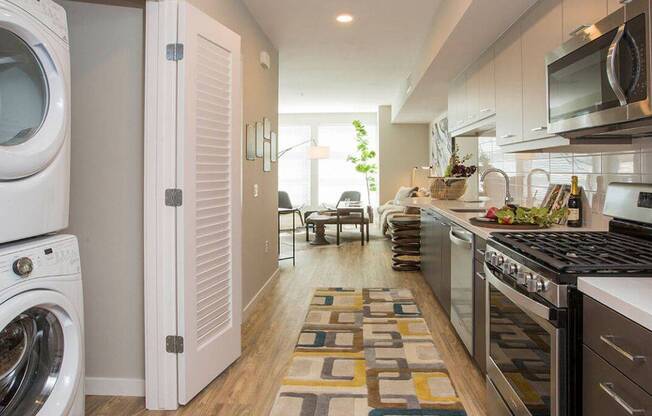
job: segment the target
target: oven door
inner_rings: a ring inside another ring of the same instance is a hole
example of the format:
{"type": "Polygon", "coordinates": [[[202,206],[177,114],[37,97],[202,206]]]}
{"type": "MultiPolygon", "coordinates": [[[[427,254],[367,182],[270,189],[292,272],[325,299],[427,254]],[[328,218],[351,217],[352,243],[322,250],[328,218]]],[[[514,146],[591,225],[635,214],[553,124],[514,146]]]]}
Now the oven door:
{"type": "Polygon", "coordinates": [[[564,383],[562,351],[565,329],[550,318],[556,315],[556,310],[522,293],[505,279],[485,265],[485,271],[487,278],[487,327],[488,346],[487,375],[512,413],[518,416],[562,416],[561,405],[565,388],[564,383]]]}
{"type": "Polygon", "coordinates": [[[636,0],[594,25],[582,29],[570,40],[546,57],[548,100],[548,131],[556,134],[631,121],[650,115],[650,99],[648,95],[648,9],[646,1],[636,0]]]}

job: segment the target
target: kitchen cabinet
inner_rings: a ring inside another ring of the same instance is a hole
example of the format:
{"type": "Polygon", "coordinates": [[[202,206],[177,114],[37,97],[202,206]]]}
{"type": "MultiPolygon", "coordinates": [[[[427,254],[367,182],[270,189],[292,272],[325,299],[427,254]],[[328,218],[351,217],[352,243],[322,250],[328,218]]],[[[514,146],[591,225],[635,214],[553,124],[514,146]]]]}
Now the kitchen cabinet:
{"type": "Polygon", "coordinates": [[[466,73],[462,73],[455,79],[451,82],[449,89],[449,100],[448,104],[449,112],[449,131],[454,131],[464,126],[467,122],[468,115],[467,110],[466,73]]]}
{"type": "Polygon", "coordinates": [[[581,33],[582,29],[589,27],[593,24],[606,16],[608,12],[607,0],[563,0],[563,40],[564,42],[581,33]]]}
{"type": "Polygon", "coordinates": [[[484,53],[480,57],[467,71],[466,93],[467,111],[467,120],[469,124],[487,118],[495,113],[495,92],[494,69],[494,49],[490,48],[484,53]]]}
{"type": "Polygon", "coordinates": [[[450,317],[450,245],[449,238],[450,222],[432,210],[424,209],[421,212],[421,272],[436,297],[446,312],[450,317]]]}
{"type": "Polygon", "coordinates": [[[523,92],[522,87],[522,54],[520,25],[517,23],[508,30],[495,44],[495,88],[496,94],[495,98],[496,116],[496,136],[498,145],[504,145],[516,142],[522,141],[523,118],[522,99],[523,92]]]}
{"type": "Polygon", "coordinates": [[[652,332],[590,297],[583,296],[583,347],[582,372],[583,376],[582,393],[583,400],[582,405],[584,416],[600,414],[618,415],[649,414],[652,410],[652,364],[649,359],[652,355],[652,332]]]}
{"type": "Polygon", "coordinates": [[[473,357],[476,364],[483,374],[486,374],[486,288],[484,270],[484,251],[486,248],[486,241],[476,235],[474,239],[475,264],[474,271],[474,287],[473,300],[474,327],[473,331],[474,335],[474,340],[473,357]]]}
{"type": "Polygon", "coordinates": [[[521,21],[522,32],[523,92],[523,141],[552,137],[547,131],[547,115],[545,55],[552,50],[560,46],[562,42],[562,0],[541,0],[532,7],[521,21]]]}

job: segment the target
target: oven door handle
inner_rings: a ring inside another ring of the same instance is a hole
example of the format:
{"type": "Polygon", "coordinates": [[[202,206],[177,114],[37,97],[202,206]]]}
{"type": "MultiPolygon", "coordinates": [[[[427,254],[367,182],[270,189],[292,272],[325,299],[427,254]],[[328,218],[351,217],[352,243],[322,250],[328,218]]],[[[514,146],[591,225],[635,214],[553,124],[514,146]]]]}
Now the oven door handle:
{"type": "Polygon", "coordinates": [[[505,283],[495,276],[489,267],[485,263],[484,267],[485,275],[487,280],[512,302],[521,308],[549,322],[551,309],[544,305],[524,295],[505,283]]]}
{"type": "Polygon", "coordinates": [[[621,106],[627,105],[627,99],[625,93],[622,88],[616,72],[616,59],[620,43],[624,35],[625,25],[623,24],[618,28],[617,32],[608,49],[606,70],[609,83],[621,106]]]}

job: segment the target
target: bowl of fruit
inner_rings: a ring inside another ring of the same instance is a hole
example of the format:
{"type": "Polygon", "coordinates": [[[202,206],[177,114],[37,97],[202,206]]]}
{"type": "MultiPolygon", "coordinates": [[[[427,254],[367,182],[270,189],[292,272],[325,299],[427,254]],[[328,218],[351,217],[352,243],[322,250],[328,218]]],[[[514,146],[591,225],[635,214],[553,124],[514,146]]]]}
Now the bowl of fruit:
{"type": "Polygon", "coordinates": [[[538,208],[534,207],[529,208],[513,205],[506,205],[501,208],[493,207],[489,208],[484,216],[480,217],[471,218],[471,223],[478,226],[494,228],[508,228],[531,229],[548,228],[553,224],[559,224],[568,213],[568,208],[563,208],[552,210],[552,211],[545,207],[538,208]]]}

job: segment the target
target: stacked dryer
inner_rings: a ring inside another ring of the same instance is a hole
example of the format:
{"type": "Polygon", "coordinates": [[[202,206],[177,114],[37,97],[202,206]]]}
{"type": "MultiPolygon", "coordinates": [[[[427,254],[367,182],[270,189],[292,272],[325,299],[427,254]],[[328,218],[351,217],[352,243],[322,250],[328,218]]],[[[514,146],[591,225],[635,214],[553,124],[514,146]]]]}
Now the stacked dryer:
{"type": "Polygon", "coordinates": [[[70,170],[70,61],[66,12],[51,0],[0,0],[0,415],[44,416],[83,415],[83,311],[79,252],[76,237],[52,234],[68,227],[70,170]]]}

